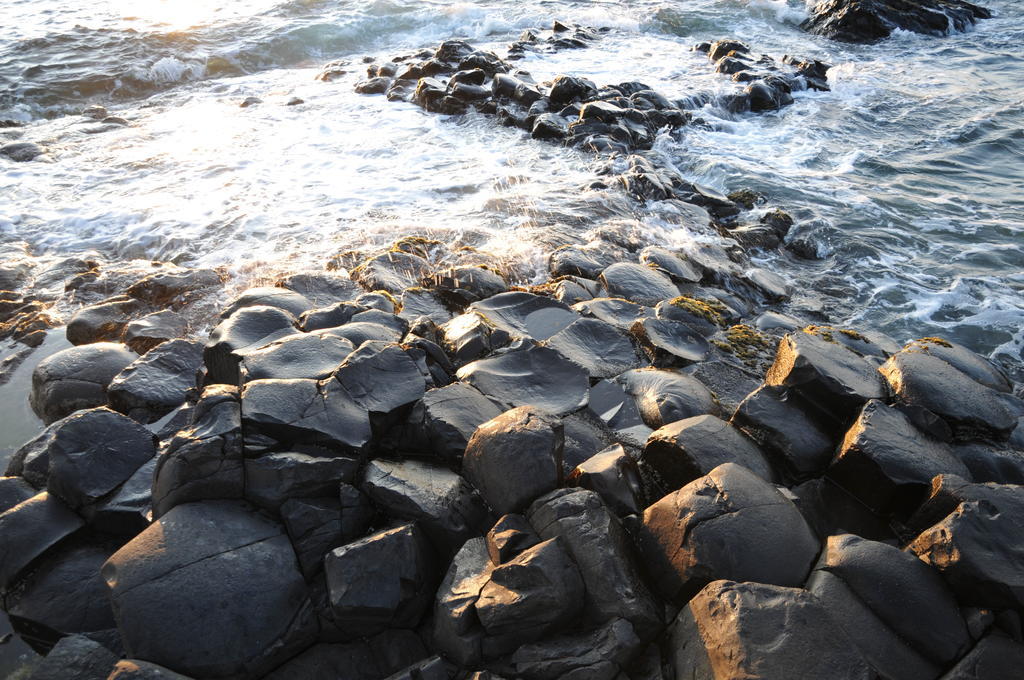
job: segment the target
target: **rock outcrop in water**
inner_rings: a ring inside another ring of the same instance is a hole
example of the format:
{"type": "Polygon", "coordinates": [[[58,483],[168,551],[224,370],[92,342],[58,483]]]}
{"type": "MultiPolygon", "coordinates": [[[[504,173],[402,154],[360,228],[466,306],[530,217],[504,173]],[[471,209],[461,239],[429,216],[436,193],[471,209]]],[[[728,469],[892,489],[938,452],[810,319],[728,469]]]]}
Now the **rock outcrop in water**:
{"type": "Polygon", "coordinates": [[[991,18],[991,12],[987,9],[963,0],[821,0],[812,8],[810,16],[801,24],[802,28],[814,33],[846,42],[863,43],[873,42],[887,37],[896,29],[932,35],[945,35],[955,31],[965,31],[980,19],[991,18]]]}
{"type": "Polygon", "coordinates": [[[85,342],[41,364],[33,399],[58,420],[17,452],[0,484],[0,586],[15,629],[47,658],[38,673],[58,665],[94,669],[89,677],[270,678],[658,678],[785,677],[797,671],[855,678],[1004,677],[1008,661],[1024,657],[1020,634],[1024,451],[1019,451],[1024,403],[1006,374],[964,348],[933,337],[900,347],[887,339],[822,325],[793,329],[772,324],[773,295],[739,252],[630,246],[622,233],[604,232],[605,240],[552,252],[549,283],[523,288],[505,272],[468,263],[485,255],[406,238],[382,253],[346,254],[362,286],[337,270],[284,277],[280,286],[247,290],[228,304],[204,345],[172,338],[136,357],[119,343],[85,342]],[[54,386],[81,373],[83,402],[54,386]],[[171,407],[165,423],[143,427],[171,407]],[[560,301],[571,283],[576,302],[560,301]]]}

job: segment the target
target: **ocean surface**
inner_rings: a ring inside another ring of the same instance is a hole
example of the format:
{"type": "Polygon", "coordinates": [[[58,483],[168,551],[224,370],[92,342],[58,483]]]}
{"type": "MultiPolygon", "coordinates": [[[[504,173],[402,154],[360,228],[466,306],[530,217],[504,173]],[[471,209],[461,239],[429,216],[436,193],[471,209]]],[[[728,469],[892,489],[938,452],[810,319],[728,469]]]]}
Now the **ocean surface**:
{"type": "Polygon", "coordinates": [[[381,60],[459,37],[501,54],[524,29],[550,26],[553,19],[610,29],[586,49],[530,55],[520,63],[539,81],[563,72],[589,77],[599,84],[638,79],[673,98],[734,87],[693,45],[699,41],[738,37],[763,54],[813,57],[830,63],[830,92],[797,92],[795,105],[774,113],[733,115],[709,105],[697,113],[709,124],[662,136],[655,147],[688,178],[724,191],[752,187],[798,220],[789,237],[810,240],[821,259],[799,259],[784,249],[759,256],[759,263],[785,275],[805,305],[825,310],[835,322],[882,330],[900,341],[925,335],[943,335],[1003,361],[1020,362],[1024,345],[1024,127],[1024,6],[1013,0],[987,0],[996,16],[966,33],[940,37],[900,33],[874,46],[847,45],[807,34],[797,27],[808,11],[802,0],[716,0],[605,2],[489,2],[274,0],[102,0],[73,4],[45,0],[2,0],[5,29],[0,35],[0,118],[26,123],[25,127],[0,129],[0,136],[41,143],[51,151],[45,160],[19,164],[0,161],[0,243],[21,242],[42,259],[93,250],[115,260],[151,259],[227,267],[240,287],[287,270],[318,267],[334,252],[418,233],[501,252],[521,263],[524,278],[540,277],[551,244],[579,238],[607,221],[634,220],[651,242],[679,245],[708,235],[686,233],[655,205],[644,207],[617,191],[583,191],[603,161],[590,154],[539,142],[481,115],[446,117],[352,91],[365,70],[364,56],[381,60]],[[79,113],[95,103],[131,123],[102,127],[79,113]],[[349,61],[348,74],[329,83],[314,79],[324,62],[349,61]],[[263,100],[254,107],[238,106],[249,95],[263,100]]]}
{"type": "Polygon", "coordinates": [[[733,88],[692,45],[700,41],[735,37],[776,58],[788,53],[828,61],[831,92],[799,92],[794,105],[775,113],[734,115],[708,105],[697,114],[708,123],[659,138],[655,148],[689,179],[725,191],[751,187],[797,219],[790,238],[810,241],[820,260],[799,259],[784,249],[758,256],[758,264],[777,271],[794,285],[800,305],[825,311],[837,323],[880,330],[901,341],[931,334],[955,340],[1011,366],[1019,366],[1024,350],[1024,44],[1024,5],[1017,0],[984,0],[997,15],[966,33],[937,38],[903,33],[871,46],[846,45],[807,34],[797,27],[808,11],[803,0],[557,1],[482,2],[291,0],[96,0],[76,4],[45,0],[0,0],[0,116],[26,125],[0,129],[0,140],[36,141],[50,149],[44,160],[16,165],[0,159],[0,246],[21,243],[42,260],[93,251],[113,260],[160,260],[226,267],[236,288],[269,280],[278,272],[321,266],[333,252],[385,243],[411,233],[487,248],[515,260],[524,279],[543,278],[546,253],[553,244],[578,239],[609,221],[636,223],[650,242],[677,245],[713,237],[688,232],[656,205],[641,206],[617,190],[583,191],[605,159],[541,142],[478,114],[450,118],[352,91],[370,57],[382,60],[458,37],[499,53],[524,30],[550,26],[553,19],[610,29],[586,49],[530,55],[520,63],[540,81],[561,73],[585,76],[601,84],[637,79],[673,98],[733,88]],[[103,127],[79,114],[96,103],[130,124],[103,127]],[[346,60],[349,73],[329,83],[314,79],[324,62],[346,60]],[[252,95],[263,102],[243,109],[239,104],[252,95]]]}

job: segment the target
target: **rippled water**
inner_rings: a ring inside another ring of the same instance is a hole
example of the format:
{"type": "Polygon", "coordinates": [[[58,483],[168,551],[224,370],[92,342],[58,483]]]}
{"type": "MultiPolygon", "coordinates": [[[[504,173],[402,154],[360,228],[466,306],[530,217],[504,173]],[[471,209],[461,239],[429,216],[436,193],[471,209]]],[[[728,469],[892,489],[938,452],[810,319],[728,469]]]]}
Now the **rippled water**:
{"type": "Polygon", "coordinates": [[[824,259],[803,261],[782,250],[763,260],[795,283],[804,302],[812,300],[836,319],[884,330],[898,339],[938,334],[1001,357],[1020,360],[1024,341],[1024,59],[1018,47],[1024,36],[1019,2],[989,0],[997,15],[966,34],[938,38],[901,34],[872,47],[844,45],[803,33],[797,26],[806,11],[801,0],[692,0],[684,2],[502,2],[447,3],[419,0],[363,2],[246,0],[222,3],[145,0],[77,3],[19,0],[5,3],[11,26],[0,38],[0,119],[24,120],[26,127],[0,130],[50,147],[50,162],[0,163],[0,240],[25,241],[37,256],[95,250],[113,258],[227,265],[245,282],[291,267],[320,266],[331,252],[416,232],[499,250],[540,272],[545,249],[613,219],[637,220],[652,241],[678,243],[711,236],[684,232],[656,208],[646,210],[615,191],[581,191],[593,178],[597,160],[586,153],[536,142],[483,116],[444,117],[351,91],[366,55],[384,58],[458,36],[499,52],[524,29],[549,25],[553,18],[613,29],[587,49],[527,57],[522,64],[539,80],[566,71],[604,83],[638,79],[673,97],[732,86],[690,47],[701,40],[735,37],[770,55],[797,54],[829,61],[832,92],[798,92],[796,104],[774,114],[733,116],[710,108],[699,113],[710,124],[659,140],[657,148],[689,178],[720,189],[754,188],[798,218],[792,238],[810,238],[824,259]],[[76,113],[97,102],[132,124],[97,133],[97,123],[76,113]],[[313,79],[322,64],[335,58],[352,61],[351,74],[328,84],[313,79]],[[246,96],[260,96],[261,105],[239,108],[246,96]]]}

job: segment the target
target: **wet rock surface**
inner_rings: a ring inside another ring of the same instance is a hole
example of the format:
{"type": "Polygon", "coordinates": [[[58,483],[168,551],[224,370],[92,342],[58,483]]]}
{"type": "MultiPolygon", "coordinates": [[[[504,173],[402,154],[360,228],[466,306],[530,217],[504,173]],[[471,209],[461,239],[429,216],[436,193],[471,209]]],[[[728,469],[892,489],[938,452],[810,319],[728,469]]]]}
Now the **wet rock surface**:
{"type": "Polygon", "coordinates": [[[801,25],[805,30],[845,42],[868,43],[887,37],[896,29],[932,35],[945,35],[952,31],[964,31],[981,19],[990,18],[992,13],[983,7],[961,0],[861,0],[857,2],[850,0],[822,0],[813,7],[810,15],[801,25]]]}

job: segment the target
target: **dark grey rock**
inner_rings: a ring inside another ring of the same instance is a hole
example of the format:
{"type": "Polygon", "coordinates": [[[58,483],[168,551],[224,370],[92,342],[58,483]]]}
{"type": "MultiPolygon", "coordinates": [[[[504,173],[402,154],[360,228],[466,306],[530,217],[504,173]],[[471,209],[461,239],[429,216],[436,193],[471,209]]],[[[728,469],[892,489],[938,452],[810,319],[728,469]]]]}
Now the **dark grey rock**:
{"type": "Polygon", "coordinates": [[[214,269],[187,269],[173,268],[147,275],[127,288],[127,295],[160,307],[171,306],[177,308],[193,297],[201,295],[222,287],[223,283],[219,274],[214,269]]]}
{"type": "Polygon", "coordinates": [[[586,590],[584,616],[591,622],[603,622],[622,617],[630,622],[640,638],[648,638],[661,629],[661,617],[659,608],[640,576],[631,541],[621,524],[596,493],[582,489],[560,489],[539,499],[530,507],[526,517],[542,539],[560,538],[579,568],[586,590]]]}
{"type": "Polygon", "coordinates": [[[639,513],[643,508],[643,493],[639,470],[636,462],[621,445],[615,445],[601,451],[577,466],[568,477],[567,484],[591,490],[599,494],[611,510],[621,517],[626,515],[639,513]]]}
{"type": "Polygon", "coordinates": [[[35,496],[38,491],[22,478],[17,476],[11,476],[7,477],[0,477],[0,514],[35,496]]]}
{"type": "Polygon", "coordinates": [[[966,656],[961,659],[955,666],[942,676],[940,680],[997,680],[1013,677],[1024,662],[1024,645],[1000,634],[993,632],[984,636],[966,656]]]}
{"type": "Polygon", "coordinates": [[[556,415],[565,414],[585,406],[588,398],[589,379],[585,370],[552,349],[538,346],[529,346],[493,357],[475,361],[458,370],[457,376],[496,401],[512,406],[532,406],[556,415]]]}
{"type": "Polygon", "coordinates": [[[348,339],[334,335],[328,332],[315,332],[299,335],[293,335],[272,343],[258,350],[246,354],[242,362],[242,376],[244,380],[305,378],[318,380],[330,376],[355,348],[354,344],[348,339]]]}
{"type": "Polygon", "coordinates": [[[906,351],[919,351],[942,359],[977,382],[996,391],[1006,393],[1012,392],[1012,384],[1003,371],[998,368],[989,361],[961,345],[936,338],[925,338],[909,343],[906,347],[906,351]]]}
{"type": "Polygon", "coordinates": [[[452,318],[453,314],[434,291],[422,288],[406,289],[402,294],[400,316],[410,322],[420,317],[426,317],[436,324],[440,325],[448,322],[452,318]]]}
{"type": "Polygon", "coordinates": [[[375,309],[387,313],[392,314],[396,313],[395,300],[394,296],[389,292],[381,290],[375,290],[375,291],[363,293],[356,298],[354,302],[368,309],[375,309]]]}
{"type": "Polygon", "coordinates": [[[14,142],[0,146],[0,156],[3,156],[15,162],[26,162],[31,161],[47,152],[44,148],[32,142],[14,142]]]}
{"type": "Polygon", "coordinates": [[[823,477],[809,480],[791,488],[788,494],[815,533],[822,541],[835,534],[851,533],[872,540],[895,542],[896,539],[887,517],[874,512],[845,490],[827,478],[823,477]]]}
{"type": "Polygon", "coordinates": [[[511,671],[518,677],[528,680],[612,680],[628,667],[631,660],[642,649],[642,641],[637,635],[632,625],[626,620],[617,618],[591,631],[568,634],[534,643],[523,645],[511,657],[511,671]]]}
{"type": "Polygon", "coordinates": [[[640,251],[639,258],[641,264],[654,268],[666,274],[676,283],[697,283],[702,279],[702,273],[691,263],[681,258],[671,251],[665,248],[657,246],[649,246],[640,251]]]}
{"type": "Polygon", "coordinates": [[[673,623],[669,636],[668,656],[676,677],[712,678],[720,677],[768,680],[775,678],[828,678],[838,680],[872,680],[878,676],[830,616],[830,612],[810,594],[803,590],[756,583],[742,583],[720,580],[709,584],[687,604],[673,623]]]}
{"type": "Polygon", "coordinates": [[[242,497],[244,473],[241,410],[237,388],[224,385],[211,385],[205,389],[191,414],[189,426],[178,433],[162,446],[153,476],[152,501],[154,516],[159,517],[177,505],[208,499],[236,499],[242,497]]]}
{"type": "Polygon", "coordinates": [[[617,381],[603,380],[595,384],[590,391],[587,409],[608,425],[622,441],[633,446],[642,446],[653,431],[643,420],[634,398],[626,393],[621,385],[617,381]]]}
{"type": "Polygon", "coordinates": [[[42,557],[6,595],[4,607],[8,614],[18,619],[20,626],[42,626],[60,634],[89,633],[113,629],[115,623],[109,600],[106,584],[100,576],[100,568],[118,546],[112,541],[94,537],[84,540],[76,539],[55,548],[42,557]]]}
{"type": "Polygon", "coordinates": [[[765,385],[753,392],[739,404],[729,423],[748,435],[764,449],[774,455],[789,477],[799,480],[822,474],[833,458],[835,443],[832,436],[808,413],[808,408],[797,399],[790,399],[788,391],[784,388],[765,385]]]}
{"type": "Polygon", "coordinates": [[[186,319],[175,311],[166,310],[150,314],[129,322],[125,327],[122,338],[124,343],[133,351],[141,355],[145,353],[162,343],[182,337],[186,330],[186,319]]]}
{"type": "Polygon", "coordinates": [[[517,337],[524,337],[539,341],[546,340],[572,323],[578,316],[567,306],[555,300],[525,292],[506,292],[472,304],[469,309],[481,315],[495,327],[517,337]]]}
{"type": "Polygon", "coordinates": [[[164,667],[145,661],[134,659],[122,659],[116,663],[113,670],[107,680],[192,680],[187,677],[164,667]]]}
{"type": "Polygon", "coordinates": [[[512,651],[521,644],[542,638],[572,622],[582,606],[584,598],[584,587],[577,567],[557,538],[542,542],[525,550],[510,560],[497,566],[492,570],[475,603],[475,611],[488,637],[500,639],[485,641],[485,647],[512,651]]]}
{"type": "Polygon", "coordinates": [[[302,295],[286,288],[274,287],[257,287],[244,291],[224,308],[221,314],[221,319],[226,319],[232,316],[241,309],[249,307],[269,307],[282,310],[297,318],[317,305],[302,295]]]}
{"type": "Polygon", "coordinates": [[[630,330],[637,321],[645,318],[654,317],[654,309],[620,298],[605,298],[600,297],[573,305],[573,309],[582,315],[599,319],[622,330],[630,330]]]}
{"type": "Polygon", "coordinates": [[[349,323],[354,315],[367,310],[368,308],[351,301],[344,301],[331,305],[310,310],[302,314],[299,318],[299,326],[303,331],[308,332],[322,329],[335,328],[349,323]]]}
{"type": "Polygon", "coordinates": [[[0,587],[7,589],[21,571],[49,549],[82,527],[85,522],[58,499],[43,492],[0,514],[0,533],[3,537],[6,548],[0,555],[0,587]]]}
{"type": "Polygon", "coordinates": [[[723,463],[737,463],[767,481],[774,480],[773,470],[756,444],[737,429],[711,414],[685,419],[665,426],[655,431],[645,444],[641,461],[656,472],[669,490],[677,489],[708,473],[723,463]]]}
{"type": "Polygon", "coordinates": [[[965,31],[978,20],[991,17],[989,10],[962,0],[919,0],[913,3],[901,2],[897,0],[863,0],[859,3],[848,0],[823,0],[814,6],[808,18],[803,21],[801,28],[810,32],[845,42],[862,43],[874,42],[887,37],[896,29],[932,35],[945,35],[952,31],[965,31]]]}
{"type": "Polygon", "coordinates": [[[542,542],[524,516],[516,514],[508,514],[501,517],[487,533],[486,538],[487,551],[490,557],[491,563],[496,566],[510,561],[526,550],[542,542]]]}
{"type": "Polygon", "coordinates": [[[294,657],[267,676],[268,680],[337,680],[342,677],[348,680],[379,680],[429,655],[419,637],[410,630],[392,630],[360,640],[338,643],[318,643],[294,657]]]}
{"type": "Polygon", "coordinates": [[[457,676],[459,669],[438,655],[434,655],[410,666],[389,676],[384,680],[450,680],[457,676]]]}
{"type": "Polygon", "coordinates": [[[247,500],[260,507],[275,511],[289,498],[312,498],[334,495],[340,482],[351,483],[355,481],[359,460],[343,456],[331,457],[317,457],[295,452],[273,453],[257,458],[244,460],[245,476],[244,496],[247,500]]]}
{"type": "Polygon", "coordinates": [[[152,489],[159,456],[155,456],[145,463],[108,498],[100,502],[90,509],[89,524],[99,530],[115,535],[133,536],[139,533],[148,526],[152,502],[152,489]]]}
{"type": "Polygon", "coordinates": [[[558,487],[562,480],[562,458],[564,442],[564,430],[560,421],[533,407],[520,407],[511,410],[481,425],[469,440],[463,459],[463,475],[477,489],[490,507],[500,514],[522,511],[532,500],[558,487]]]}
{"type": "Polygon", "coordinates": [[[883,399],[886,395],[886,386],[874,366],[845,346],[807,332],[800,331],[788,334],[781,340],[774,363],[765,377],[766,385],[786,387],[800,395],[804,399],[841,421],[851,418],[864,403],[871,399],[883,399]]]}
{"type": "Polygon", "coordinates": [[[142,423],[152,423],[166,415],[186,401],[197,388],[197,374],[203,364],[203,345],[195,341],[177,339],[166,342],[150,350],[119,373],[111,382],[107,389],[108,399],[112,408],[142,423]]]}
{"type": "Polygon", "coordinates": [[[1002,484],[1024,484],[1024,450],[1008,448],[977,442],[969,442],[953,446],[953,453],[969,470],[969,477],[978,482],[992,482],[1002,484]]]}
{"type": "Polygon", "coordinates": [[[374,308],[372,308],[359,312],[353,316],[350,323],[368,323],[381,325],[393,331],[397,337],[401,338],[408,330],[409,323],[406,319],[392,312],[374,308]]]}
{"type": "MultiPolygon", "coordinates": [[[[247,383],[242,393],[242,422],[248,438],[249,433],[265,435],[285,445],[302,443],[316,445],[343,452],[359,454],[369,445],[372,436],[369,414],[337,380],[329,378],[322,381],[302,379],[278,380],[258,380],[247,383]]],[[[390,386],[383,382],[379,387],[383,392],[390,386]]],[[[422,382],[418,372],[415,376],[422,382]]]]}
{"type": "Polygon", "coordinates": [[[548,259],[548,268],[552,277],[569,276],[577,276],[589,279],[596,279],[605,266],[611,265],[598,253],[590,249],[574,245],[564,245],[552,251],[548,259]]]}
{"type": "Polygon", "coordinates": [[[628,335],[610,324],[596,319],[581,318],[577,320],[545,341],[545,346],[555,350],[585,369],[592,378],[609,378],[636,367],[641,363],[637,351],[628,335]]]}
{"type": "Polygon", "coordinates": [[[496,328],[478,313],[472,312],[457,316],[440,326],[441,342],[456,366],[462,366],[509,344],[511,337],[508,331],[496,328]]]}
{"type": "Polygon", "coordinates": [[[937,572],[911,554],[889,545],[848,534],[830,537],[807,583],[807,590],[817,597],[873,667],[888,679],[936,677],[967,651],[971,640],[955,600],[937,572]]]}
{"type": "Polygon", "coordinates": [[[295,273],[284,277],[278,282],[280,286],[297,293],[317,307],[322,307],[355,299],[363,292],[359,285],[347,277],[333,273],[313,271],[295,273]]]}
{"type": "Polygon", "coordinates": [[[617,262],[602,271],[599,279],[610,297],[620,297],[640,304],[653,305],[665,299],[670,299],[679,296],[679,289],[666,274],[649,266],[628,262],[617,262]]]}
{"type": "Polygon", "coordinates": [[[962,605],[995,608],[1021,608],[1024,604],[1024,552],[1020,547],[1024,542],[1024,487],[1009,485],[975,485],[978,489],[973,494],[978,500],[963,500],[952,512],[917,536],[907,549],[940,572],[962,605]]]}
{"type": "Polygon", "coordinates": [[[128,656],[147,660],[196,677],[259,676],[310,644],[312,635],[308,593],[290,543],[281,526],[264,518],[241,502],[211,501],[178,505],[113,555],[102,569],[128,656]]]}
{"type": "Polygon", "coordinates": [[[415,524],[407,524],[391,529],[387,529],[329,552],[324,564],[332,609],[340,628],[362,635],[389,628],[413,628],[418,624],[431,599],[436,582],[435,559],[427,539],[415,524]]]}
{"type": "Polygon", "coordinates": [[[118,660],[118,656],[99,643],[79,634],[62,638],[38,665],[27,675],[28,680],[107,680],[118,660]]]}
{"type": "Polygon", "coordinates": [[[439,271],[428,278],[425,282],[450,306],[460,308],[477,301],[482,300],[507,291],[508,285],[503,277],[491,270],[477,266],[456,266],[439,271]]]}
{"type": "Polygon", "coordinates": [[[333,378],[359,407],[369,412],[386,414],[413,403],[423,397],[426,387],[426,381],[413,359],[398,345],[379,342],[369,342],[362,345],[348,356],[336,370],[333,378]]]}
{"type": "Polygon", "coordinates": [[[551,87],[549,93],[549,98],[553,107],[563,107],[572,103],[587,101],[597,95],[597,87],[593,82],[587,79],[566,75],[558,75],[551,82],[551,87]]]}
{"type": "Polygon", "coordinates": [[[420,281],[430,273],[430,265],[426,260],[416,255],[398,251],[391,251],[366,260],[350,272],[353,279],[370,291],[383,290],[399,296],[405,289],[419,285],[420,281]]]}
{"type": "Polygon", "coordinates": [[[211,333],[204,350],[204,360],[208,370],[207,382],[239,385],[239,364],[246,353],[256,350],[270,343],[299,332],[295,329],[296,318],[287,311],[267,306],[253,306],[241,309],[235,314],[221,322],[211,333]]]}
{"type": "Polygon", "coordinates": [[[645,318],[634,323],[630,330],[654,365],[661,368],[684,366],[704,360],[710,351],[710,346],[707,340],[686,323],[667,319],[645,318]]]}
{"type": "Polygon", "coordinates": [[[493,402],[471,386],[461,383],[456,383],[440,388],[428,390],[419,404],[414,408],[410,421],[420,440],[426,444],[432,453],[448,461],[455,462],[461,461],[467,443],[479,426],[501,414],[501,409],[493,402]]]}
{"type": "Polygon", "coordinates": [[[367,342],[398,342],[402,336],[401,332],[378,323],[368,322],[349,322],[342,326],[323,329],[322,333],[326,333],[349,340],[356,348],[367,342]]]}
{"type": "Polygon", "coordinates": [[[663,498],[645,510],[639,539],[646,565],[658,592],[676,605],[683,605],[707,584],[721,578],[798,587],[810,571],[819,549],[818,541],[793,503],[768,482],[738,465],[729,462],[663,498]]]}
{"type": "Polygon", "coordinates": [[[104,341],[115,342],[121,339],[122,334],[130,320],[145,310],[145,305],[140,301],[126,296],[122,296],[94,305],[79,309],[68,322],[66,333],[68,341],[75,345],[80,345],[104,341]]]}
{"type": "Polygon", "coordinates": [[[637,408],[647,426],[656,429],[673,422],[700,415],[716,413],[718,409],[710,391],[697,379],[675,371],[644,368],[625,372],[615,379],[635,401],[637,408]]]}
{"type": "Polygon", "coordinates": [[[483,538],[471,538],[462,547],[453,559],[438,589],[434,603],[432,627],[432,637],[436,647],[454,661],[464,666],[478,665],[482,661],[484,632],[475,611],[475,604],[494,567],[488,553],[487,544],[483,538]]]}
{"type": "Polygon", "coordinates": [[[906,514],[914,510],[927,494],[933,477],[940,474],[950,474],[968,478],[970,474],[948,445],[928,438],[918,431],[902,412],[875,399],[866,403],[857,419],[846,434],[828,471],[828,476],[850,491],[867,505],[878,512],[906,514]]]}
{"type": "Polygon", "coordinates": [[[1016,416],[1000,397],[1000,393],[979,383],[947,362],[931,354],[917,351],[903,351],[894,355],[879,369],[888,382],[900,405],[930,412],[948,424],[956,440],[987,439],[1006,440],[1017,424],[1016,416]]]}
{"type": "Polygon", "coordinates": [[[343,543],[345,538],[342,533],[342,510],[340,500],[336,497],[331,498],[290,498],[281,505],[279,510],[281,519],[287,530],[304,576],[308,579],[313,577],[322,565],[326,553],[343,543]]]}
{"type": "Polygon", "coordinates": [[[49,424],[77,410],[105,405],[107,401],[107,388],[113,378],[138,357],[122,345],[113,343],[95,343],[60,351],[42,360],[33,371],[30,402],[33,409],[45,423],[49,424]]]}
{"type": "Polygon", "coordinates": [[[440,553],[454,554],[469,537],[481,535],[490,523],[487,510],[480,498],[463,478],[450,470],[433,463],[415,460],[399,461],[373,460],[363,470],[361,488],[375,505],[392,519],[416,522],[440,553]]]}
{"type": "Polygon", "coordinates": [[[47,489],[73,509],[79,510],[93,504],[122,484],[142,466],[156,455],[156,438],[150,431],[127,417],[106,408],[98,408],[79,412],[67,418],[54,430],[47,449],[49,464],[47,489]]]}

